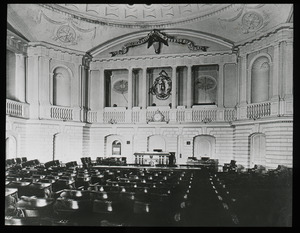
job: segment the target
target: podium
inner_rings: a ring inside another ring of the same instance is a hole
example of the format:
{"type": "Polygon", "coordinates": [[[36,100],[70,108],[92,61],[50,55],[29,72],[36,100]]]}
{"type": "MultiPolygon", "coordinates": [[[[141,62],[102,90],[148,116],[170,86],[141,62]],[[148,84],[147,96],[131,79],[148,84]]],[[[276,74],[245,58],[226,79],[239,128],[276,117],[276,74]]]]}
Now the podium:
{"type": "Polygon", "coordinates": [[[137,152],[133,154],[135,155],[135,165],[140,165],[149,166],[147,165],[153,166],[158,165],[162,166],[166,166],[169,165],[169,159],[170,153],[168,152],[137,152]]]}

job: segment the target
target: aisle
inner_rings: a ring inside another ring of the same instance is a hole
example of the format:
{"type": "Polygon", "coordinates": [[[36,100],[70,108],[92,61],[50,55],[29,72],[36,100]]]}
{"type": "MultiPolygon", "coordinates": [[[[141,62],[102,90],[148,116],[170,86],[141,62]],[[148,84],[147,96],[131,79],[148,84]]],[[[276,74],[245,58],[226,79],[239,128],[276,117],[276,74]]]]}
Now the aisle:
{"type": "Polygon", "coordinates": [[[191,204],[186,210],[186,226],[228,226],[232,225],[230,219],[213,189],[209,179],[209,175],[206,170],[202,169],[201,171],[195,172],[194,183],[192,187],[190,192],[191,196],[190,200],[191,204]]]}

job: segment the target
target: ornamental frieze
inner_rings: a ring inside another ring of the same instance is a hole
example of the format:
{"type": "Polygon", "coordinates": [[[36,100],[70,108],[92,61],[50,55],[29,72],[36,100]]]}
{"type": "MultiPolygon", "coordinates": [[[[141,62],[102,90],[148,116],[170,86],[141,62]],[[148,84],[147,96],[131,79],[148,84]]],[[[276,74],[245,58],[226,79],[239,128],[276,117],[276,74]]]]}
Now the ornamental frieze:
{"type": "Polygon", "coordinates": [[[143,44],[148,43],[147,49],[148,47],[149,49],[152,45],[154,48],[154,50],[156,54],[160,54],[161,47],[161,43],[162,43],[167,46],[169,46],[169,42],[186,45],[191,51],[201,51],[206,52],[209,47],[207,46],[203,46],[195,45],[193,41],[186,39],[179,39],[172,36],[169,36],[164,33],[163,33],[156,29],[154,29],[145,37],[141,38],[137,41],[127,43],[123,46],[121,50],[111,52],[109,53],[113,56],[119,55],[123,55],[127,53],[129,49],[130,48],[142,45],[143,44]]]}

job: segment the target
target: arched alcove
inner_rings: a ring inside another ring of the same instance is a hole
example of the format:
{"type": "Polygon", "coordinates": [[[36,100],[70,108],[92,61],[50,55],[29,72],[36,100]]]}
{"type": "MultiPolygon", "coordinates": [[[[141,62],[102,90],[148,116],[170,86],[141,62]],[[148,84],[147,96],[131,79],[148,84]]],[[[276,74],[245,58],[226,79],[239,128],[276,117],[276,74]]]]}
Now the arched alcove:
{"type": "Polygon", "coordinates": [[[252,167],[256,164],[265,166],[266,162],[266,138],[265,134],[261,133],[255,133],[250,136],[250,167],[252,167]]]}
{"type": "Polygon", "coordinates": [[[267,101],[269,100],[269,86],[270,80],[269,75],[270,77],[270,61],[268,57],[264,56],[259,56],[261,57],[256,58],[253,63],[251,69],[251,103],[257,103],[267,101]]]}
{"type": "Polygon", "coordinates": [[[120,141],[118,140],[116,140],[112,142],[112,155],[121,155],[121,145],[122,145],[120,141]]]}
{"type": "Polygon", "coordinates": [[[213,158],[215,153],[215,144],[216,142],[215,137],[214,137],[210,135],[199,135],[195,137],[194,136],[193,150],[193,154],[197,159],[201,159],[201,157],[208,157],[213,158]]]}
{"type": "Polygon", "coordinates": [[[105,156],[120,156],[124,154],[124,150],[122,149],[124,145],[124,141],[122,136],[118,135],[109,135],[104,138],[105,148],[104,150],[105,156]]]}
{"type": "Polygon", "coordinates": [[[53,83],[52,87],[53,99],[53,105],[70,107],[71,105],[71,76],[69,71],[64,67],[58,67],[54,69],[53,74],[53,83]]]}
{"type": "Polygon", "coordinates": [[[166,150],[166,143],[164,137],[159,135],[152,135],[147,138],[148,144],[148,151],[151,152],[155,150],[167,151],[166,150]]]}
{"type": "Polygon", "coordinates": [[[6,159],[10,159],[18,157],[17,156],[17,141],[15,137],[13,136],[8,136],[6,139],[6,159]]]}

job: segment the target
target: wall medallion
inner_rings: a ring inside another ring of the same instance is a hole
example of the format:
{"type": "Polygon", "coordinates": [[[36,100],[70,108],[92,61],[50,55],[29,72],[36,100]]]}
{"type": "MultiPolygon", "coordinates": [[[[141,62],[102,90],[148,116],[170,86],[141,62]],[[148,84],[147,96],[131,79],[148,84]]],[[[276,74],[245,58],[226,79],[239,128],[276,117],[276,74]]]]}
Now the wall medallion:
{"type": "Polygon", "coordinates": [[[113,90],[118,93],[123,94],[128,92],[128,81],[126,80],[118,80],[120,81],[116,81],[113,85],[113,90]]]}
{"type": "Polygon", "coordinates": [[[217,85],[217,84],[215,80],[215,79],[210,76],[204,75],[206,76],[200,76],[196,82],[196,86],[198,89],[205,90],[210,91],[208,90],[213,90],[217,85]]]}
{"type": "Polygon", "coordinates": [[[263,17],[259,14],[257,12],[251,11],[246,13],[245,13],[243,17],[242,18],[242,23],[244,27],[244,29],[246,29],[250,31],[256,30],[260,28],[262,26],[263,22],[263,17]]]}
{"type": "Polygon", "coordinates": [[[172,86],[171,85],[172,83],[171,79],[168,75],[163,69],[159,74],[159,75],[155,80],[152,86],[149,91],[152,95],[156,95],[157,99],[164,100],[168,99],[171,93],[172,86]]]}
{"type": "Polygon", "coordinates": [[[67,25],[64,25],[60,27],[59,28],[57,31],[57,35],[56,39],[59,40],[64,43],[74,43],[76,38],[76,34],[74,29],[67,25]]]}

